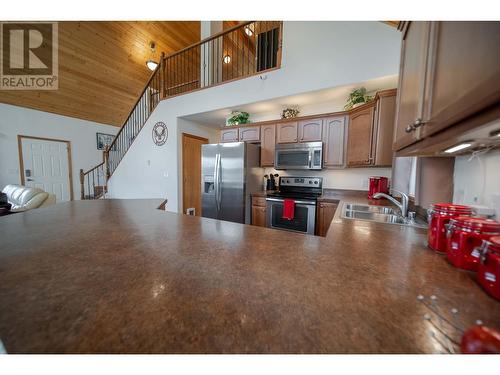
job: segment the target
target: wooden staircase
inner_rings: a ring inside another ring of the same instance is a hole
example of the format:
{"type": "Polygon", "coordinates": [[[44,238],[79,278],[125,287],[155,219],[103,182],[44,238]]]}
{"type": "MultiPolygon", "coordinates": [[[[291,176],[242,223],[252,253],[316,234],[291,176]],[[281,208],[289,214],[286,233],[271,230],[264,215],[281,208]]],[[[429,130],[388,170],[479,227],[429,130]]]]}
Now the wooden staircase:
{"type": "Polygon", "coordinates": [[[241,23],[168,56],[162,52],[158,66],[152,74],[124,123],[111,144],[103,152],[103,162],[86,171],[80,170],[81,199],[98,199],[106,197],[108,180],[117,168],[120,162],[160,101],[164,99],[258,74],[279,68],[281,64],[281,47],[282,21],[251,21],[241,23]]]}

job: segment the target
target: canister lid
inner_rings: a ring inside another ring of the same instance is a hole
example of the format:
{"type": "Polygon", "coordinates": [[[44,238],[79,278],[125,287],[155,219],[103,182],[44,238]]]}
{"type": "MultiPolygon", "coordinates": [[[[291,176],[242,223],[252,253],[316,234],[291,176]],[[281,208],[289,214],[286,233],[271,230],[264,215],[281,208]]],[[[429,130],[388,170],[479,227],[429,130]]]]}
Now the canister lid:
{"type": "Polygon", "coordinates": [[[500,222],[490,219],[481,218],[464,216],[460,216],[454,219],[454,221],[456,226],[462,228],[479,231],[485,233],[500,233],[500,222]]]}
{"type": "Polygon", "coordinates": [[[487,247],[487,251],[500,255],[500,236],[494,236],[488,239],[487,247]]]}
{"type": "Polygon", "coordinates": [[[491,237],[488,241],[492,243],[495,247],[500,250],[500,236],[494,236],[492,237],[491,237]]]}
{"type": "Polygon", "coordinates": [[[433,205],[432,204],[431,208],[436,211],[441,213],[456,214],[469,214],[472,212],[472,208],[470,206],[453,204],[449,203],[437,203],[433,205]]]}

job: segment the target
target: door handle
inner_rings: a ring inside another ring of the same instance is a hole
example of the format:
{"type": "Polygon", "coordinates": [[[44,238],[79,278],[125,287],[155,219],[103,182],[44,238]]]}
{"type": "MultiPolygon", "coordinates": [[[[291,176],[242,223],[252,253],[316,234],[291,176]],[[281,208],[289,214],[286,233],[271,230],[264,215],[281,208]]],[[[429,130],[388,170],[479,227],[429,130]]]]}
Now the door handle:
{"type": "Polygon", "coordinates": [[[27,181],[31,182],[34,181],[33,179],[29,178],[27,178],[27,181]]]}

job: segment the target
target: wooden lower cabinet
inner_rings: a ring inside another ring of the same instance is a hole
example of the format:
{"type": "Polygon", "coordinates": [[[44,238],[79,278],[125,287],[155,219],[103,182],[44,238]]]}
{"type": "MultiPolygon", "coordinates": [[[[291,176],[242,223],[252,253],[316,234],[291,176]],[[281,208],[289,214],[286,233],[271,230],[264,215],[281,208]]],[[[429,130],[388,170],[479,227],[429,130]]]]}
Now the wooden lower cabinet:
{"type": "Polygon", "coordinates": [[[251,224],[257,226],[266,227],[266,201],[264,197],[252,197],[251,221],[251,224]]]}
{"type": "Polygon", "coordinates": [[[319,201],[317,206],[316,221],[316,227],[315,234],[319,236],[326,236],[331,223],[333,219],[338,206],[338,202],[319,201]]]}

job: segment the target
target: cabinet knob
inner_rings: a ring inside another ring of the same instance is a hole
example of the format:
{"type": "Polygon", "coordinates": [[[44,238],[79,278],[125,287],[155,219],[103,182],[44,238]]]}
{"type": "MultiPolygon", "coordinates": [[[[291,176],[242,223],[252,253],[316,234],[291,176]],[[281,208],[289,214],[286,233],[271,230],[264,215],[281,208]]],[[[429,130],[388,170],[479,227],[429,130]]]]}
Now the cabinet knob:
{"type": "Polygon", "coordinates": [[[415,130],[415,128],[413,124],[408,125],[405,129],[405,132],[408,133],[410,133],[415,130]]]}

